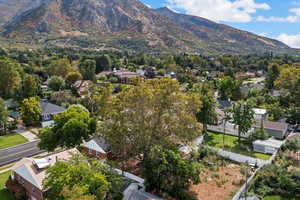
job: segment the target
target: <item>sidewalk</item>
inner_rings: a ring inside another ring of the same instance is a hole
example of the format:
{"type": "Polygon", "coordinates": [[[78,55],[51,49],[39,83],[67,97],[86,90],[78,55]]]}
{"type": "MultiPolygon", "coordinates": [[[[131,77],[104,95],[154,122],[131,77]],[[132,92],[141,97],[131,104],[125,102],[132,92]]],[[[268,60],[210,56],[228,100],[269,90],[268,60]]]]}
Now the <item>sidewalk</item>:
{"type": "Polygon", "coordinates": [[[37,141],[38,139],[38,137],[34,134],[27,130],[16,130],[19,134],[26,138],[29,142],[37,141]]]}

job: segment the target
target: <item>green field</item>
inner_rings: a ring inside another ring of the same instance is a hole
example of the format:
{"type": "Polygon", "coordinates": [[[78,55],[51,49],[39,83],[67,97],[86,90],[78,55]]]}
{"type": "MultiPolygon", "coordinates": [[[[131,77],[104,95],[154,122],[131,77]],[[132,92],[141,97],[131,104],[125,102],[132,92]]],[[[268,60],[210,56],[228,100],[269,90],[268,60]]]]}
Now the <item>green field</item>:
{"type": "Polygon", "coordinates": [[[0,174],[0,197],[1,197],[0,199],[3,200],[14,200],[14,199],[13,195],[8,192],[8,190],[4,189],[5,184],[7,180],[10,175],[10,171],[0,174]]]}
{"type": "Polygon", "coordinates": [[[285,197],[277,196],[269,196],[267,197],[266,197],[262,200],[296,200],[298,199],[285,197]]]}
{"type": "Polygon", "coordinates": [[[14,134],[12,135],[4,136],[0,136],[0,149],[3,149],[18,145],[24,143],[28,142],[27,141],[27,139],[22,136],[18,134],[14,134]]]}
{"type": "Polygon", "coordinates": [[[204,143],[212,147],[226,150],[231,152],[240,154],[248,156],[265,160],[267,160],[271,158],[271,155],[270,155],[248,151],[246,147],[249,147],[242,141],[244,141],[243,138],[240,146],[238,143],[238,137],[234,136],[226,135],[224,137],[224,149],[223,146],[223,134],[220,133],[208,132],[204,139],[204,143]]]}

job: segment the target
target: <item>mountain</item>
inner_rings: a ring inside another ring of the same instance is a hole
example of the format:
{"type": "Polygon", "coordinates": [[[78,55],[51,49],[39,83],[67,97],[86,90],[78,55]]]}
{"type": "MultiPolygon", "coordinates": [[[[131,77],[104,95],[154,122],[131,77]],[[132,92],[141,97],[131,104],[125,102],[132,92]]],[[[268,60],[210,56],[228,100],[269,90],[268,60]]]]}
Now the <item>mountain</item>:
{"type": "Polygon", "coordinates": [[[14,17],[20,13],[38,6],[41,5],[41,4],[43,0],[0,0],[0,26],[1,26],[10,21],[14,17]]]}
{"type": "Polygon", "coordinates": [[[156,13],[157,12],[166,17],[183,28],[190,31],[194,34],[201,40],[206,42],[209,46],[217,51],[224,51],[237,53],[242,52],[256,52],[269,50],[270,51],[285,51],[291,49],[283,43],[276,40],[256,35],[249,32],[244,31],[236,29],[226,25],[216,23],[212,21],[200,17],[182,14],[173,11],[165,7],[163,8],[156,9],[156,13]]]}
{"type": "Polygon", "coordinates": [[[69,41],[71,44],[78,43],[82,45],[103,46],[107,48],[124,48],[146,50],[148,49],[161,50],[173,48],[182,51],[191,51],[200,47],[204,47],[195,35],[177,25],[148,7],[137,0],[48,0],[39,6],[24,12],[16,17],[9,23],[4,26],[4,36],[11,38],[22,38],[26,37],[27,39],[58,43],[65,38],[76,37],[73,41],[69,41]]]}
{"type": "Polygon", "coordinates": [[[19,42],[31,43],[46,45],[51,44],[63,46],[73,46],[86,48],[105,49],[114,49],[155,52],[181,52],[211,54],[220,54],[261,53],[267,51],[273,51],[276,53],[288,53],[294,50],[281,42],[213,22],[199,17],[181,14],[172,11],[167,8],[152,9],[137,0],[19,0],[20,4],[14,9],[10,8],[8,1],[13,1],[17,2],[17,0],[0,0],[0,19],[2,15],[2,9],[14,10],[14,16],[12,14],[3,21],[4,25],[1,34],[10,40],[15,40],[19,42]]]}

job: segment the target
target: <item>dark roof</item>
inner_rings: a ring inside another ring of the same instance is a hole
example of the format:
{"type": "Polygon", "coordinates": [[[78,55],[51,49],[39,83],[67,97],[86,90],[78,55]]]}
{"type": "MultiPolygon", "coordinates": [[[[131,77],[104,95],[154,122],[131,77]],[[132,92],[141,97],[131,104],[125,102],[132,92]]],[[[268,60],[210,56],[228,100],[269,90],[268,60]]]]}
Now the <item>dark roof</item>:
{"type": "MultiPolygon", "coordinates": [[[[267,121],[263,121],[263,125],[265,129],[276,130],[280,131],[284,131],[288,128],[288,124],[283,122],[279,122],[267,121]]],[[[255,125],[256,127],[260,127],[261,125],[261,121],[256,121],[255,125]]]]}
{"type": "Polygon", "coordinates": [[[13,118],[14,119],[20,118],[21,117],[20,113],[16,111],[11,111],[13,112],[9,112],[9,117],[13,118]]]}
{"type": "Polygon", "coordinates": [[[133,191],[129,198],[129,200],[164,200],[161,198],[146,192],[138,190],[134,190],[136,191],[133,191]]]}
{"type": "Polygon", "coordinates": [[[225,108],[232,107],[232,105],[230,101],[226,100],[219,100],[218,102],[220,106],[220,108],[224,109],[225,108]]]}
{"type": "Polygon", "coordinates": [[[49,114],[57,114],[65,111],[65,108],[60,106],[58,106],[54,104],[50,103],[46,101],[41,101],[40,105],[42,110],[42,115],[49,114]]]}

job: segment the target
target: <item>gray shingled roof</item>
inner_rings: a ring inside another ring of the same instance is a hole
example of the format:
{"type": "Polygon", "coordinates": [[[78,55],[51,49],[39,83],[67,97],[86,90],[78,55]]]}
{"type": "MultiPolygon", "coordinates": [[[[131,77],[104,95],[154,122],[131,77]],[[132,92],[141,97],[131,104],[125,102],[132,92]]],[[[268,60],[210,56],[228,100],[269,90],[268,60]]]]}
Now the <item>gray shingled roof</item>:
{"type": "Polygon", "coordinates": [[[65,108],[60,106],[58,106],[54,104],[50,103],[46,101],[41,101],[40,105],[42,110],[42,115],[49,114],[57,114],[65,111],[65,108]]]}
{"type": "Polygon", "coordinates": [[[134,190],[136,191],[133,191],[129,198],[129,200],[164,200],[161,198],[146,192],[138,190],[134,190]]]}
{"type": "Polygon", "coordinates": [[[41,189],[42,188],[34,178],[29,170],[26,165],[21,165],[21,166],[15,169],[14,171],[18,174],[23,178],[29,182],[36,187],[41,189]]]}

